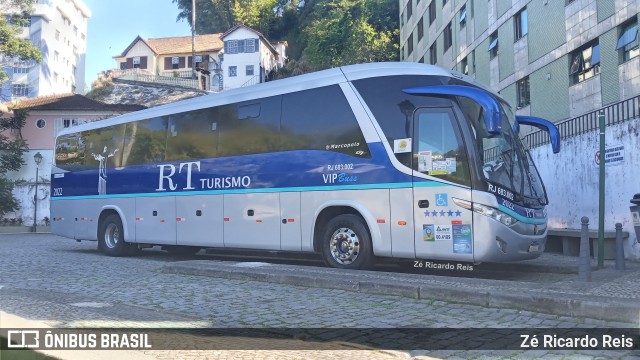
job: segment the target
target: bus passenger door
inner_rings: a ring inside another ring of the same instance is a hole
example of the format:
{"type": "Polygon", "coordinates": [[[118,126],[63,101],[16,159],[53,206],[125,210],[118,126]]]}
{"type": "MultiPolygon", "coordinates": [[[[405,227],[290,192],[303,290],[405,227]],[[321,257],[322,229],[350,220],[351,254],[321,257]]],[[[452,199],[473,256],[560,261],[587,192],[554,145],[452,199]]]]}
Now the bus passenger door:
{"type": "Polygon", "coordinates": [[[414,114],[414,137],[411,146],[413,154],[413,202],[416,258],[425,259],[466,261],[473,262],[472,212],[457,205],[453,199],[471,201],[471,184],[466,152],[458,124],[451,108],[418,108],[414,114]]]}

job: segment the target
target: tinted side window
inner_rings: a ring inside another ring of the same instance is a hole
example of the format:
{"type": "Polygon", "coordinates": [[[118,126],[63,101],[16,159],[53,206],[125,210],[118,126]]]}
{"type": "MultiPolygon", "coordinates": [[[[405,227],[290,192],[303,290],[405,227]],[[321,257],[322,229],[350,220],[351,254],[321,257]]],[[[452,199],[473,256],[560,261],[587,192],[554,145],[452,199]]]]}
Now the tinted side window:
{"type": "MultiPolygon", "coordinates": [[[[413,138],[413,128],[412,123],[413,113],[418,106],[447,106],[451,103],[445,99],[421,96],[414,96],[403,93],[403,89],[421,86],[441,85],[449,79],[431,76],[402,75],[404,76],[395,76],[377,77],[358,80],[353,83],[371,111],[385,135],[392,149],[396,140],[413,138]]],[[[407,167],[411,167],[411,153],[395,153],[397,159],[407,167]]]]}
{"type": "Polygon", "coordinates": [[[122,154],[124,166],[147,164],[156,163],[164,161],[167,138],[168,117],[159,117],[130,123],[127,124],[125,139],[125,145],[122,154]]]}
{"type": "Polygon", "coordinates": [[[191,159],[214,158],[217,156],[218,136],[218,131],[217,126],[218,120],[215,116],[215,109],[204,109],[171,115],[169,122],[169,129],[167,138],[166,161],[177,161],[191,159]]]}
{"type": "Polygon", "coordinates": [[[85,146],[84,164],[86,168],[97,168],[103,161],[106,168],[120,167],[123,166],[122,159],[122,152],[124,147],[126,128],[126,124],[121,124],[104,128],[87,131],[83,133],[83,139],[85,146]]]}
{"type": "MultiPolygon", "coordinates": [[[[56,142],[55,157],[56,157],[55,161],[56,165],[62,169],[70,171],[82,171],[85,167],[85,148],[82,134],[76,133],[78,134],[71,134],[58,137],[56,142]]],[[[97,168],[97,163],[95,166],[87,168],[97,168]]]]}
{"type": "Polygon", "coordinates": [[[368,147],[355,117],[342,91],[338,85],[330,86],[297,92],[284,95],[282,105],[282,150],[328,150],[360,157],[370,157],[368,147]]]}
{"type": "Polygon", "coordinates": [[[280,147],[279,140],[280,128],[281,96],[266,98],[227,105],[216,108],[214,116],[218,121],[217,125],[220,131],[217,155],[220,157],[262,153],[279,151],[280,147]]]}

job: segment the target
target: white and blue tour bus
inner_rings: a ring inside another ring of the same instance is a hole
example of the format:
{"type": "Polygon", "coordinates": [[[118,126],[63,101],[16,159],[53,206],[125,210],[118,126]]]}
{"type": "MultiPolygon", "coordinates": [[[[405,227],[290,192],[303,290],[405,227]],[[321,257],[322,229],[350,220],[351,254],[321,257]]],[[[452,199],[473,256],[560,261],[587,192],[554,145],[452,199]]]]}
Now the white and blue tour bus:
{"type": "Polygon", "coordinates": [[[204,248],[256,249],[321,253],[327,265],[342,268],[367,268],[379,257],[444,260],[475,263],[511,261],[538,257],[544,249],[547,231],[546,192],[533,161],[517,135],[519,123],[549,129],[555,152],[560,148],[556,128],[546,120],[515,116],[509,105],[499,96],[467,76],[430,65],[410,63],[379,63],[347,66],[185,100],[63,130],[57,138],[51,181],[52,233],[79,240],[98,240],[98,249],[111,256],[127,255],[147,247],[157,246],[174,253],[192,253],[204,248]]]}

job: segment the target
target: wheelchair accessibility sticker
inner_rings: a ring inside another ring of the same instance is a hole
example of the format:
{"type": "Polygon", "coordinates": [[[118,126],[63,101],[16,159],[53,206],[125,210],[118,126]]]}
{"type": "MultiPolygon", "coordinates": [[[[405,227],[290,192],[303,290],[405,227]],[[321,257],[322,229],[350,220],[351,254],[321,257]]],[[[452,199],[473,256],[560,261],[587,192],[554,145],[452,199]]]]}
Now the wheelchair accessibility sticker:
{"type": "Polygon", "coordinates": [[[436,193],[435,196],[436,202],[436,206],[448,206],[448,202],[447,195],[446,193],[436,193]]]}

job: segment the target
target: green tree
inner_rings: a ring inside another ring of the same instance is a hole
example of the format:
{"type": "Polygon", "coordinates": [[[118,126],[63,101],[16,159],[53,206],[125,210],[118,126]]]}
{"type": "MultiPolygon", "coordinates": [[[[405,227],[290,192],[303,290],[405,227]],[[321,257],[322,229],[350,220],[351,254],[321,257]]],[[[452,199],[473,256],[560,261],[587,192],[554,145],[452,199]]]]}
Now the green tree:
{"type": "MultiPolygon", "coordinates": [[[[197,34],[211,34],[224,32],[236,24],[233,13],[235,0],[194,0],[196,3],[196,24],[195,28],[197,34]]],[[[176,20],[179,21],[185,19],[191,26],[192,16],[192,0],[172,0],[178,7],[180,11],[176,20]]]]}
{"type": "Polygon", "coordinates": [[[20,129],[24,126],[28,111],[25,109],[14,110],[13,117],[6,117],[0,118],[0,218],[5,214],[19,209],[19,204],[13,196],[13,182],[5,178],[6,173],[10,171],[18,171],[24,163],[23,154],[27,148],[26,141],[21,137],[20,129]],[[7,136],[12,133],[17,133],[17,136],[7,136]]]}
{"type": "Polygon", "coordinates": [[[5,60],[0,68],[0,83],[7,81],[8,77],[4,70],[4,66],[11,65],[16,62],[25,62],[32,61],[39,62],[43,59],[40,50],[28,39],[21,38],[17,35],[23,31],[22,25],[30,21],[30,14],[35,0],[8,0],[2,2],[0,9],[0,52],[5,60]]]}
{"type": "MultiPolygon", "coordinates": [[[[0,67],[0,85],[10,79],[4,70],[4,66],[10,66],[17,62],[39,62],[43,59],[38,48],[27,39],[20,38],[18,34],[22,32],[24,23],[30,23],[30,14],[35,0],[8,0],[2,2],[0,9],[0,54],[4,60],[0,67]]],[[[19,204],[13,196],[13,182],[5,177],[7,172],[19,170],[24,163],[22,156],[27,147],[26,142],[21,138],[20,130],[24,125],[28,111],[24,109],[14,111],[13,116],[0,118],[0,216],[19,208],[19,204]],[[12,136],[16,132],[19,136],[12,136]]]]}
{"type": "Polygon", "coordinates": [[[330,0],[316,5],[316,16],[305,29],[307,45],[303,53],[307,58],[312,67],[316,70],[350,64],[379,61],[392,61],[398,59],[398,26],[390,14],[397,13],[398,2],[390,0],[330,0]]]}

